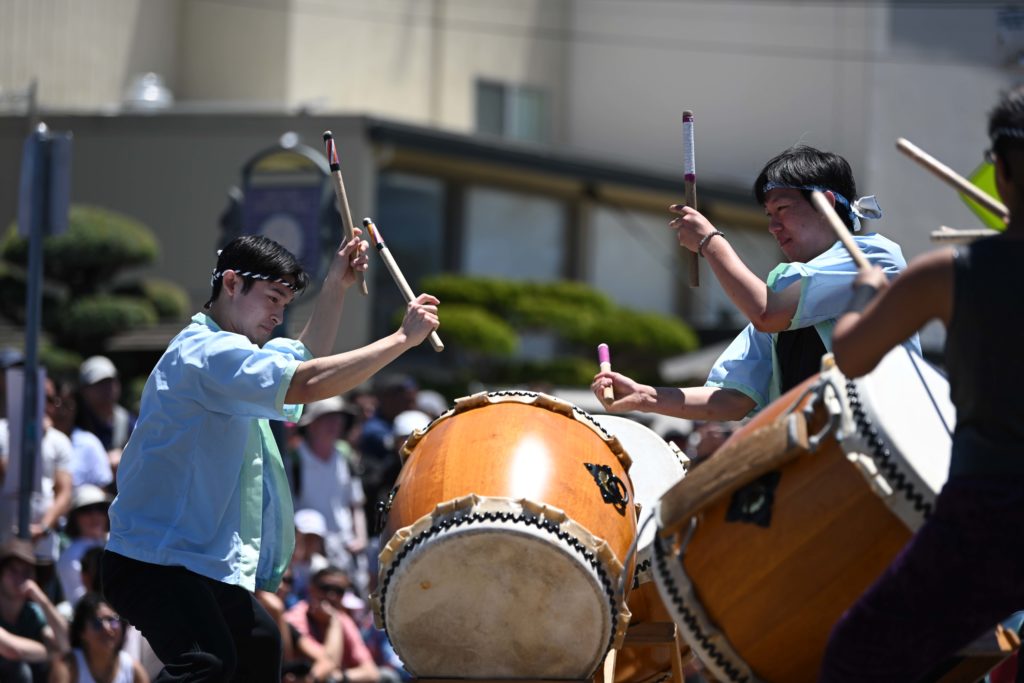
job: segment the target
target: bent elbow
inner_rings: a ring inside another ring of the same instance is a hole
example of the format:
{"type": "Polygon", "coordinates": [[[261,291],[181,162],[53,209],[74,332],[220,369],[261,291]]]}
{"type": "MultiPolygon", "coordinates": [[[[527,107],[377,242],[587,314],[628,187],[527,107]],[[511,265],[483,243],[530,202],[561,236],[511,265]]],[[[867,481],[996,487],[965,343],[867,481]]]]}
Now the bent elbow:
{"type": "Polygon", "coordinates": [[[792,322],[788,319],[781,319],[778,317],[765,313],[754,317],[751,321],[754,328],[759,332],[771,334],[786,331],[792,322]]]}

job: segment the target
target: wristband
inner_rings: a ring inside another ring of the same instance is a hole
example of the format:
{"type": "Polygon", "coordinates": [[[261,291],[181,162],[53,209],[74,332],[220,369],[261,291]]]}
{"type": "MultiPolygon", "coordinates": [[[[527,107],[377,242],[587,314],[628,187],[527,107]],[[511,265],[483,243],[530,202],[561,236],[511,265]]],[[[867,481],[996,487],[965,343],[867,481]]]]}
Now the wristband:
{"type": "Polygon", "coordinates": [[[864,310],[877,293],[878,289],[874,286],[869,284],[860,284],[855,288],[854,293],[847,307],[847,312],[861,313],[864,310]]]}
{"type": "Polygon", "coordinates": [[[724,236],[724,232],[716,230],[702,238],[699,243],[697,252],[699,256],[704,257],[703,250],[706,245],[713,237],[718,236],[724,236]]]}

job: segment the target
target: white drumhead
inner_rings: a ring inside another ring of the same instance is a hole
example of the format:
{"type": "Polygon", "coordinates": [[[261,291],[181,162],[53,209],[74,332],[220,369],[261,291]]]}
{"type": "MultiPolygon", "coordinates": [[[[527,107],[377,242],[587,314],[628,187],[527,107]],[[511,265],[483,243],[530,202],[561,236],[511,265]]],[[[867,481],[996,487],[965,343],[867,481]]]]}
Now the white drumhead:
{"type": "Polygon", "coordinates": [[[437,678],[540,679],[585,679],[598,667],[608,647],[613,627],[606,586],[593,566],[565,542],[540,529],[520,522],[492,520],[439,531],[428,541],[406,552],[387,582],[386,607],[387,633],[408,671],[419,677],[437,678]]]}
{"type": "MultiPolygon", "coordinates": [[[[854,435],[843,439],[844,450],[877,456],[879,443],[887,450],[892,464],[892,472],[880,471],[893,489],[892,499],[920,507],[916,500],[930,505],[947,480],[951,454],[951,434],[956,422],[955,409],[949,397],[949,385],[944,375],[918,355],[901,346],[888,353],[870,374],[852,381],[853,391],[848,390],[854,435]],[[872,444],[871,429],[875,429],[878,439],[872,444]]],[[[915,529],[918,525],[916,520],[910,526],[915,529]]]]}
{"type": "Polygon", "coordinates": [[[638,531],[642,529],[638,543],[638,557],[652,544],[656,532],[655,523],[645,524],[652,516],[655,506],[665,492],[685,475],[688,458],[674,444],[667,442],[652,430],[636,421],[620,415],[591,415],[605,430],[618,439],[632,461],[628,473],[633,486],[635,502],[642,505],[637,525],[638,531]]]}

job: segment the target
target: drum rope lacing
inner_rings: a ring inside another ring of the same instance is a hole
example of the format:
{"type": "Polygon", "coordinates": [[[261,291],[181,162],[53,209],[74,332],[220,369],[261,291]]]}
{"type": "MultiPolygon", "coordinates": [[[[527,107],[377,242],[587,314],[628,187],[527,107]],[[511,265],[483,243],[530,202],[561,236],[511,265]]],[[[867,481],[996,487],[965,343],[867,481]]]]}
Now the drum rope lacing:
{"type": "Polygon", "coordinates": [[[609,641],[601,658],[602,662],[614,644],[619,613],[615,592],[615,588],[595,553],[591,551],[576,537],[562,530],[551,521],[532,516],[525,516],[508,512],[462,512],[438,522],[405,543],[391,562],[387,571],[380,590],[380,614],[382,630],[387,630],[386,597],[391,578],[403,559],[421,543],[454,527],[465,525],[489,522],[509,522],[534,526],[555,536],[569,546],[586,561],[599,577],[608,599],[611,610],[609,641]]]}
{"type": "MultiPolygon", "coordinates": [[[[610,440],[613,435],[608,432],[604,427],[587,412],[572,404],[566,402],[572,409],[574,416],[583,419],[598,430],[606,439],[610,440]]],[[[487,393],[487,397],[523,397],[536,398],[540,396],[540,393],[520,390],[502,390],[487,393]]]]}
{"type": "Polygon", "coordinates": [[[702,650],[729,678],[732,683],[748,683],[749,679],[741,673],[717,647],[709,638],[700,626],[696,615],[691,611],[682,597],[669,572],[666,560],[666,552],[660,535],[656,535],[654,545],[654,563],[656,570],[663,580],[663,584],[670,596],[672,602],[682,620],[699,643],[702,650]]]}

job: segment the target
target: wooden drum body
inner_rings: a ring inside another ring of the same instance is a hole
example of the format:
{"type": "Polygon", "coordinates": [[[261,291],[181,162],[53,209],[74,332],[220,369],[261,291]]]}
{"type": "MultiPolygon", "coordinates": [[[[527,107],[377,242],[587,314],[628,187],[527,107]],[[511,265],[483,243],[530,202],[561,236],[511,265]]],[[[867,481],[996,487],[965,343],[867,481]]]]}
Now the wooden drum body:
{"type": "Polygon", "coordinates": [[[660,528],[655,543],[655,578],[664,600],[695,654],[719,681],[815,682],[831,627],[888,565],[923,520],[943,482],[921,474],[918,462],[938,459],[941,471],[948,465],[949,437],[933,402],[937,397],[949,418],[948,385],[929,367],[932,392],[911,375],[903,348],[895,350],[869,377],[850,382],[831,366],[772,403],[732,437],[713,458],[690,474],[663,497],[655,514],[660,528]],[[915,452],[913,434],[930,445],[915,452]],[[875,412],[882,403],[891,406],[886,413],[875,412]]]}
{"type": "Polygon", "coordinates": [[[653,518],[654,507],[661,496],[685,475],[689,460],[674,444],[667,442],[647,427],[626,417],[614,415],[595,415],[594,419],[608,432],[619,440],[631,460],[629,473],[639,511],[636,565],[632,589],[627,604],[631,617],[625,640],[616,657],[615,683],[658,683],[672,677],[673,665],[689,654],[687,647],[680,648],[674,637],[673,621],[661,599],[652,574],[653,546],[656,529],[653,518]]]}
{"type": "Polygon", "coordinates": [[[633,566],[623,566],[636,533],[636,513],[627,472],[629,462],[620,444],[578,407],[542,394],[503,392],[458,399],[454,408],[434,421],[426,431],[416,432],[403,447],[404,465],[391,496],[383,538],[390,539],[381,552],[378,588],[372,599],[377,625],[384,628],[407,669],[417,677],[584,679],[599,667],[610,647],[620,642],[630,615],[618,588],[624,570],[631,574],[633,566]]]}

